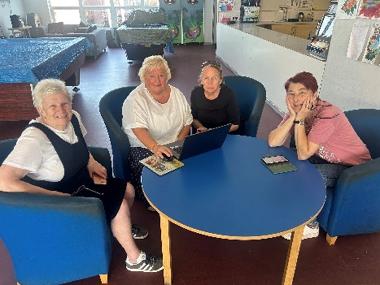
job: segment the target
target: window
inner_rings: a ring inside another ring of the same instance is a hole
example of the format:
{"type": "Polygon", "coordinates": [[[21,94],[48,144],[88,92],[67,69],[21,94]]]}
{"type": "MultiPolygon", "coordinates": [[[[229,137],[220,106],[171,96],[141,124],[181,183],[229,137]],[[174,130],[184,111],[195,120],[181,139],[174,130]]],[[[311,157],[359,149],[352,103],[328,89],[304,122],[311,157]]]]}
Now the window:
{"type": "Polygon", "coordinates": [[[79,7],[79,5],[78,0],[63,0],[65,1],[59,0],[50,0],[50,5],[56,7],[79,7]]]}
{"type": "Polygon", "coordinates": [[[119,25],[124,21],[125,21],[130,10],[139,8],[144,9],[155,8],[159,7],[159,0],[50,0],[50,6],[52,17],[54,22],[63,22],[66,24],[79,24],[81,21],[90,24],[95,24],[99,26],[104,26],[106,27],[119,25]]]}
{"type": "Polygon", "coordinates": [[[159,7],[159,5],[158,1],[154,0],[144,0],[144,5],[150,7],[159,7]]]}
{"type": "Polygon", "coordinates": [[[85,9],[85,22],[89,24],[94,24],[98,26],[110,27],[111,17],[110,13],[110,9],[99,9],[93,10],[89,9],[85,9]]]}
{"type": "Polygon", "coordinates": [[[79,24],[80,22],[80,18],[79,9],[54,9],[53,12],[54,22],[63,22],[66,24],[79,24]]]}
{"type": "Polygon", "coordinates": [[[145,7],[147,8],[158,7],[159,5],[159,0],[113,0],[115,6],[124,7],[137,7],[141,8],[145,7]]]}
{"type": "Polygon", "coordinates": [[[117,25],[120,25],[127,19],[128,15],[128,11],[130,11],[123,8],[118,8],[116,9],[117,19],[117,25]]]}
{"type": "Polygon", "coordinates": [[[98,7],[108,6],[109,8],[110,4],[110,0],[82,0],[82,5],[85,6],[100,6],[98,7]]]}

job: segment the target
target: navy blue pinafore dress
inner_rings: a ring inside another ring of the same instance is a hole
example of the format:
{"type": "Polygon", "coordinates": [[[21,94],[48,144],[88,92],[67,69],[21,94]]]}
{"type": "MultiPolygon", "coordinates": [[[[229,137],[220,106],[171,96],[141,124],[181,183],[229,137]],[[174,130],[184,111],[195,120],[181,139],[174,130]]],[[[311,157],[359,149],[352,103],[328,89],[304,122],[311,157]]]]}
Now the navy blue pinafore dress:
{"type": "Polygon", "coordinates": [[[71,144],[65,141],[43,124],[35,122],[28,125],[28,127],[34,126],[43,132],[51,142],[63,165],[64,169],[64,177],[59,182],[53,182],[40,180],[36,180],[26,177],[22,180],[31,184],[53,191],[57,191],[72,194],[80,188],[86,187],[95,191],[79,191],[77,196],[94,197],[99,198],[103,203],[108,223],[115,217],[121,205],[122,200],[124,196],[126,184],[123,180],[108,177],[106,185],[95,185],[88,172],[87,166],[89,158],[89,152],[80,128],[79,122],[74,114],[71,120],[75,133],[78,138],[77,143],[71,144]]]}

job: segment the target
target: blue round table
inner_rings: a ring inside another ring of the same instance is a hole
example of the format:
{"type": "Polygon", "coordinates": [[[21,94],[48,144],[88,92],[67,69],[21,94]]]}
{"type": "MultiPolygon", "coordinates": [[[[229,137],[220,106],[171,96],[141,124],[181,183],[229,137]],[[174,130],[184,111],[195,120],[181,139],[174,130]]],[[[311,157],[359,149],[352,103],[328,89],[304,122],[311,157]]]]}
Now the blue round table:
{"type": "Polygon", "coordinates": [[[314,166],[307,161],[299,161],[294,151],[284,147],[270,148],[265,141],[251,137],[235,136],[229,135],[221,148],[184,160],[185,167],[160,177],[148,169],[143,170],[142,178],[145,196],[160,215],[162,248],[164,265],[164,284],[171,284],[171,267],[169,225],[169,221],[196,233],[218,238],[237,240],[255,240],[276,237],[292,231],[292,237],[289,248],[282,284],[292,284],[301,242],[304,225],[315,218],[323,207],[326,195],[322,178],[314,166]],[[262,156],[282,154],[296,167],[297,171],[273,175],[261,162],[262,156]]]}

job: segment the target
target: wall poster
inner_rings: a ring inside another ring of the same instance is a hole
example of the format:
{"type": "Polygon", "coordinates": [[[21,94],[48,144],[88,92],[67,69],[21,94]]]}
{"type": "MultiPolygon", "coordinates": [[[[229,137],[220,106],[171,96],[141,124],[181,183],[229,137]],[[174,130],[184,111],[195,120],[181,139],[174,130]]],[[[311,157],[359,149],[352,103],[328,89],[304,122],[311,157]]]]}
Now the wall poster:
{"type": "Polygon", "coordinates": [[[373,19],[376,18],[380,18],[380,0],[362,0],[361,6],[359,11],[359,15],[360,17],[373,19]]]}
{"type": "Polygon", "coordinates": [[[361,1],[362,0],[345,0],[339,2],[338,7],[336,13],[336,18],[339,19],[355,19],[358,14],[359,9],[361,1]]]}
{"type": "Polygon", "coordinates": [[[354,24],[352,30],[348,47],[347,52],[347,57],[352,59],[371,64],[380,65],[380,21],[371,21],[357,20],[354,24]]]}
{"type": "Polygon", "coordinates": [[[371,27],[369,37],[366,48],[364,52],[364,56],[362,61],[367,63],[380,65],[380,56],[379,58],[380,50],[380,23],[376,24],[371,27]]]}

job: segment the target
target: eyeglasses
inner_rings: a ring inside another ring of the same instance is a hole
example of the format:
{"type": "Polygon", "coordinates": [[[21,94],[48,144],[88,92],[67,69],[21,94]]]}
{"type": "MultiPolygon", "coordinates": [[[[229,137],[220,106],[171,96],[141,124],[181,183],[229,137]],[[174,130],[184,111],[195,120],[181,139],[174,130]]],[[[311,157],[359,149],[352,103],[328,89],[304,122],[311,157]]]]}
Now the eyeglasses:
{"type": "Polygon", "coordinates": [[[71,195],[74,196],[79,196],[85,194],[87,191],[87,194],[91,194],[91,193],[101,196],[105,193],[102,193],[89,188],[84,185],[79,186],[71,195]]]}
{"type": "Polygon", "coordinates": [[[202,69],[208,66],[214,67],[215,68],[219,70],[221,70],[221,66],[220,63],[216,62],[218,61],[213,61],[209,60],[211,61],[206,61],[201,64],[201,67],[202,69]]]}

